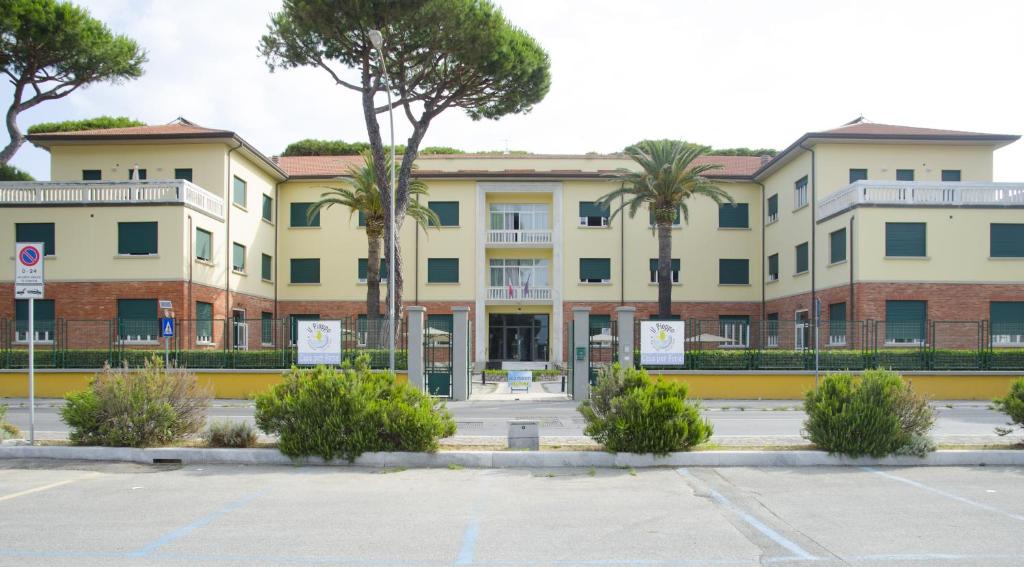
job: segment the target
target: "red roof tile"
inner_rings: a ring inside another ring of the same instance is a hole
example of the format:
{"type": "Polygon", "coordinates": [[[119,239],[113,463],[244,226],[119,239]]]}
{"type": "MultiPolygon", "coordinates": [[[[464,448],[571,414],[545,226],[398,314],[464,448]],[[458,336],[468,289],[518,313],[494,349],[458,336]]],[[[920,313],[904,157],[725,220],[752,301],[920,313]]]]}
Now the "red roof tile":
{"type": "Polygon", "coordinates": [[[152,125],[133,127],[85,130],[69,132],[55,132],[30,135],[29,138],[50,140],[57,139],[94,138],[145,137],[177,136],[184,137],[195,135],[207,137],[216,136],[232,137],[234,133],[230,131],[206,128],[189,123],[174,122],[166,125],[152,125]]]}
{"type": "Polygon", "coordinates": [[[850,134],[872,136],[884,136],[888,135],[903,136],[986,136],[991,134],[950,130],[925,128],[875,123],[860,121],[818,133],[833,134],[850,134]]]}
{"type": "Polygon", "coordinates": [[[346,175],[351,165],[360,166],[363,162],[363,157],[356,155],[351,156],[282,156],[277,158],[277,165],[291,177],[333,177],[346,175]]]}

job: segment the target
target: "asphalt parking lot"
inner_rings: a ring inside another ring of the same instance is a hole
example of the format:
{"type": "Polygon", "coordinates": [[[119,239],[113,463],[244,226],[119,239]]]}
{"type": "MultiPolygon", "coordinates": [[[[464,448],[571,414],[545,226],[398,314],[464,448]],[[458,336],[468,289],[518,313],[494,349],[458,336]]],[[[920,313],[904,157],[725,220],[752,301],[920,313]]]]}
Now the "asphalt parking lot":
{"type": "Polygon", "coordinates": [[[438,469],[393,471],[338,468],[158,466],[0,461],[0,565],[318,565],[728,565],[1022,565],[1024,556],[1024,468],[764,468],[513,470],[438,469]]]}

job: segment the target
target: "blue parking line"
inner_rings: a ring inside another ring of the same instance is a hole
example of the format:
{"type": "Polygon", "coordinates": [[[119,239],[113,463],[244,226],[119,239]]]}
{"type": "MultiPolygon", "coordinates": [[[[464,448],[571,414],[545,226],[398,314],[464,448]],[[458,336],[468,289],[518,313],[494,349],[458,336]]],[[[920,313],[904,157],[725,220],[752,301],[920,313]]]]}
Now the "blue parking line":
{"type": "Polygon", "coordinates": [[[1024,521],[1024,516],[982,503],[926,485],[922,483],[892,474],[884,472],[872,467],[862,466],[861,469],[881,476],[902,483],[943,496],[950,499],[992,512],[1020,521],[1024,521]]]}
{"type": "Polygon", "coordinates": [[[135,557],[145,557],[201,528],[205,527],[226,514],[244,507],[257,497],[261,493],[253,493],[230,503],[212,513],[200,518],[185,526],[169,533],[140,549],[134,552],[129,552],[126,556],[135,557]]]}
{"type": "MultiPolygon", "coordinates": [[[[780,546],[792,553],[794,557],[784,558],[779,558],[779,561],[797,559],[804,560],[813,560],[818,559],[794,542],[786,538],[751,515],[735,506],[724,496],[709,486],[705,486],[713,499],[722,506],[738,516],[745,522],[780,546]]],[[[679,474],[696,482],[700,482],[687,469],[676,469],[679,474]]]]}
{"type": "Polygon", "coordinates": [[[480,521],[478,517],[474,515],[470,520],[465,529],[463,536],[462,545],[456,558],[455,565],[471,565],[474,561],[476,542],[479,534],[480,526],[480,521]]]}

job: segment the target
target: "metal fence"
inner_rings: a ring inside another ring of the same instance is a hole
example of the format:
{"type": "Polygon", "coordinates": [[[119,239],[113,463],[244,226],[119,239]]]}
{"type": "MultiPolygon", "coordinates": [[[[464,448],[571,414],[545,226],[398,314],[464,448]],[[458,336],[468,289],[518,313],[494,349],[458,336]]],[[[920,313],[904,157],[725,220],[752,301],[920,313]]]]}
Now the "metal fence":
{"type": "MultiPolygon", "coordinates": [[[[221,369],[286,369],[297,362],[297,354],[294,337],[298,320],[289,319],[175,319],[175,336],[168,341],[161,338],[158,320],[80,320],[62,319],[35,322],[35,364],[37,368],[100,368],[107,364],[114,366],[140,366],[150,357],[168,358],[171,364],[186,368],[221,369]]],[[[368,355],[372,368],[387,368],[389,363],[387,319],[343,318],[342,323],[342,360],[354,361],[358,355],[368,355]]],[[[27,322],[0,319],[0,369],[19,369],[28,367],[27,322]]],[[[396,330],[396,369],[407,369],[408,338],[406,321],[399,321],[396,330]]]]}
{"type": "MultiPolygon", "coordinates": [[[[898,370],[1024,370],[1024,322],[990,324],[986,321],[822,321],[818,329],[811,320],[778,321],[696,320],[686,320],[686,364],[676,369],[699,370],[814,370],[816,357],[821,370],[861,370],[869,368],[888,368],[898,370]]],[[[635,330],[634,359],[639,366],[639,320],[635,330]]]]}

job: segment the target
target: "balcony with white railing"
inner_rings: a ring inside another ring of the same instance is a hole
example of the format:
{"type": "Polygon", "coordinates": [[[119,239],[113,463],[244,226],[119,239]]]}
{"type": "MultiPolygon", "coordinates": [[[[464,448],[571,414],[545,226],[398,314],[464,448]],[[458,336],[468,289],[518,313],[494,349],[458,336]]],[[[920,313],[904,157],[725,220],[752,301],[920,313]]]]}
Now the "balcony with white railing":
{"type": "Polygon", "coordinates": [[[819,200],[817,208],[817,219],[821,220],[861,205],[927,206],[1017,207],[1024,206],[1024,183],[979,182],[874,181],[867,180],[853,183],[819,200]]]}
{"type": "Polygon", "coordinates": [[[527,303],[531,302],[540,303],[550,302],[552,298],[551,288],[547,287],[533,287],[525,288],[521,286],[505,287],[492,286],[487,288],[487,301],[491,302],[508,303],[527,303]]]}
{"type": "Polygon", "coordinates": [[[547,247],[552,245],[552,231],[547,229],[531,229],[529,230],[488,230],[487,235],[487,245],[493,247],[547,247]]]}
{"type": "Polygon", "coordinates": [[[136,181],[31,182],[0,182],[0,206],[22,205],[86,205],[90,204],[139,205],[171,203],[178,203],[218,219],[224,219],[224,199],[186,180],[142,180],[136,181]]]}

